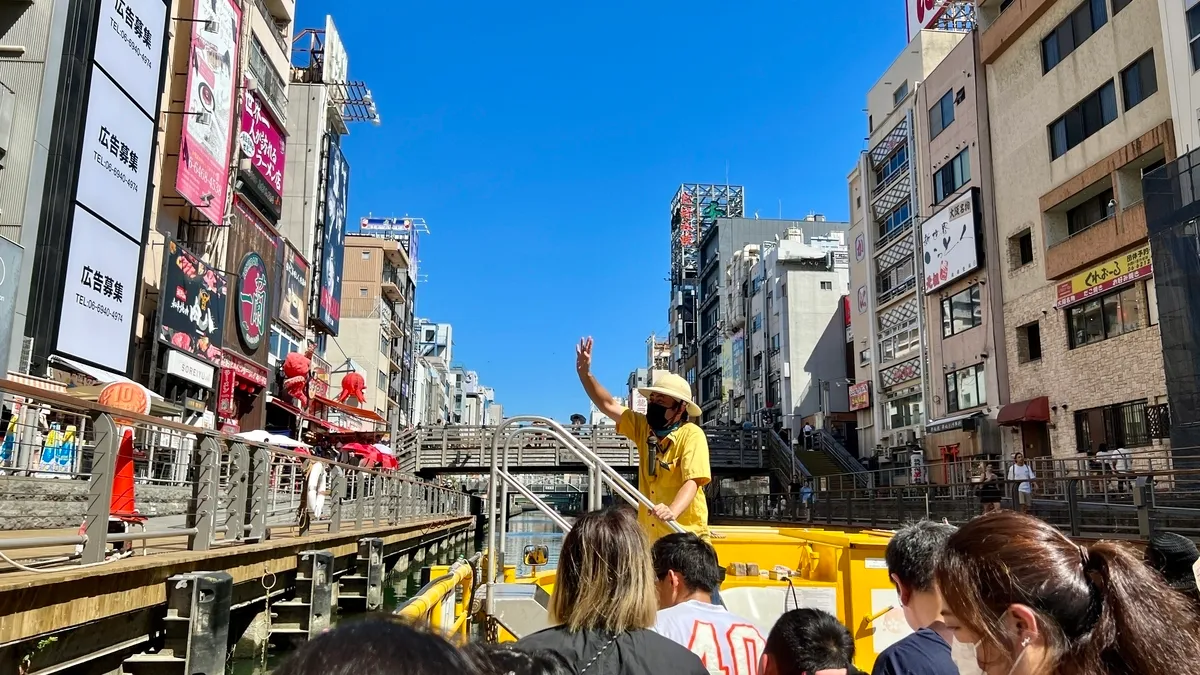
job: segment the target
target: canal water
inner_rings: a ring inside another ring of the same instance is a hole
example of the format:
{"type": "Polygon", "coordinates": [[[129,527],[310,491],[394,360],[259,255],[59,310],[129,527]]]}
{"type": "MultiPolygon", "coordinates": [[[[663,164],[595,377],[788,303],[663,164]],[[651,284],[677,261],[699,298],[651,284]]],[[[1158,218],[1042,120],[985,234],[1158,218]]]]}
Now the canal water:
{"type": "MultiPolygon", "coordinates": [[[[520,514],[510,519],[508,533],[508,549],[505,556],[506,564],[517,565],[519,575],[529,574],[530,570],[522,564],[522,554],[526,546],[545,545],[548,550],[548,565],[545,569],[553,569],[556,565],[563,535],[556,525],[546,516],[538,512],[520,514]]],[[[390,613],[419,591],[421,587],[421,571],[423,566],[450,564],[459,559],[469,557],[475,552],[474,542],[468,541],[457,549],[448,549],[440,553],[433,559],[428,558],[418,566],[413,566],[402,573],[392,572],[385,583],[385,604],[382,612],[390,613]]],[[[233,660],[228,671],[229,675],[267,675],[286,657],[286,653],[272,650],[265,665],[260,658],[233,660]]],[[[371,616],[371,613],[337,614],[334,623],[358,620],[371,616]]]]}

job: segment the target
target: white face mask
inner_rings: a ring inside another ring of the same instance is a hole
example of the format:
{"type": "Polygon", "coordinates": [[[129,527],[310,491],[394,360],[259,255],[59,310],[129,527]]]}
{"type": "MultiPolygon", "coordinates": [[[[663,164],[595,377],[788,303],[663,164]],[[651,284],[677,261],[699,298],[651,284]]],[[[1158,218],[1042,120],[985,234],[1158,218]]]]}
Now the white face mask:
{"type": "Polygon", "coordinates": [[[984,671],[979,667],[976,654],[978,643],[968,643],[959,641],[957,638],[952,638],[951,645],[951,658],[960,675],[984,675],[984,671]]]}

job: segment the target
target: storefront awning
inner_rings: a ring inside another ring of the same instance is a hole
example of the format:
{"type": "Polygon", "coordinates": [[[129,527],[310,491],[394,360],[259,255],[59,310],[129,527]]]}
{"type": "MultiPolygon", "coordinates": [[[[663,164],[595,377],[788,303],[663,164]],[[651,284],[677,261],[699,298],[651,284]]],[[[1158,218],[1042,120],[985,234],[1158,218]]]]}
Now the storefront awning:
{"type": "MultiPolygon", "coordinates": [[[[131,379],[105,370],[87,365],[59,355],[50,355],[49,361],[66,367],[88,376],[102,384],[117,382],[134,383],[131,379]]],[[[160,402],[164,400],[162,396],[150,390],[151,398],[160,402]]]]}
{"type": "Polygon", "coordinates": [[[309,414],[294,406],[287,403],[281,399],[272,395],[268,395],[268,402],[297,417],[313,423],[329,431],[340,431],[339,428],[313,415],[309,414]]]}
{"type": "Polygon", "coordinates": [[[980,412],[973,412],[926,422],[925,427],[925,433],[930,434],[959,430],[975,431],[975,419],[984,415],[980,412]]]}
{"type": "Polygon", "coordinates": [[[373,411],[352,406],[347,405],[334,400],[319,396],[315,396],[314,400],[321,404],[335,409],[346,414],[357,417],[378,424],[386,425],[388,421],[373,411]]]}
{"type": "Polygon", "coordinates": [[[1028,422],[1050,422],[1048,397],[1043,396],[1027,400],[1008,404],[1002,407],[997,418],[997,424],[1010,426],[1028,422]]]}

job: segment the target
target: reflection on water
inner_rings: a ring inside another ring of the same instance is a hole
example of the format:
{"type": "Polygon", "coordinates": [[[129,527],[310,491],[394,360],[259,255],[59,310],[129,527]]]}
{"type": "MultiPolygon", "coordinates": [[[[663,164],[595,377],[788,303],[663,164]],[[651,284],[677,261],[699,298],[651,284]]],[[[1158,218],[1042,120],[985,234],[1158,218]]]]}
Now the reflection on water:
{"type": "Polygon", "coordinates": [[[528,512],[516,516],[509,521],[505,561],[506,565],[517,565],[517,576],[524,576],[531,573],[531,569],[523,564],[523,554],[525,547],[542,545],[548,547],[548,565],[538,568],[543,571],[555,569],[564,535],[557,525],[547,516],[539,512],[528,512]]]}
{"type": "MultiPolygon", "coordinates": [[[[548,565],[541,570],[554,569],[557,565],[563,534],[550,518],[538,512],[520,514],[509,520],[508,549],[505,556],[506,564],[518,565],[517,575],[528,575],[531,570],[522,564],[523,550],[528,545],[545,545],[548,549],[548,565]]],[[[435,558],[413,563],[406,572],[392,572],[385,583],[385,603],[383,611],[390,613],[421,589],[421,568],[431,565],[444,565],[472,555],[474,551],[472,543],[468,541],[465,546],[440,552],[435,558]]],[[[241,659],[232,661],[227,672],[231,675],[267,675],[285,659],[287,654],[278,650],[272,650],[265,667],[259,659],[241,659]]],[[[367,618],[371,614],[353,614],[341,613],[335,616],[335,623],[339,623],[367,618]]]]}

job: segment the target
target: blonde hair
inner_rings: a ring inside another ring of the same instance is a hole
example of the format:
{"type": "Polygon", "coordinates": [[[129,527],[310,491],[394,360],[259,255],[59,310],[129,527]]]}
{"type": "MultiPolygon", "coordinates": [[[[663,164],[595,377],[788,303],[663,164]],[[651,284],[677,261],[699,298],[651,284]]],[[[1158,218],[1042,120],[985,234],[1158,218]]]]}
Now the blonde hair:
{"type": "Polygon", "coordinates": [[[657,597],[648,541],[633,512],[625,507],[610,507],[588,513],[578,518],[565,538],[560,552],[555,589],[549,606],[551,622],[566,626],[570,632],[601,629],[619,633],[652,627],[656,621],[657,597]]]}

